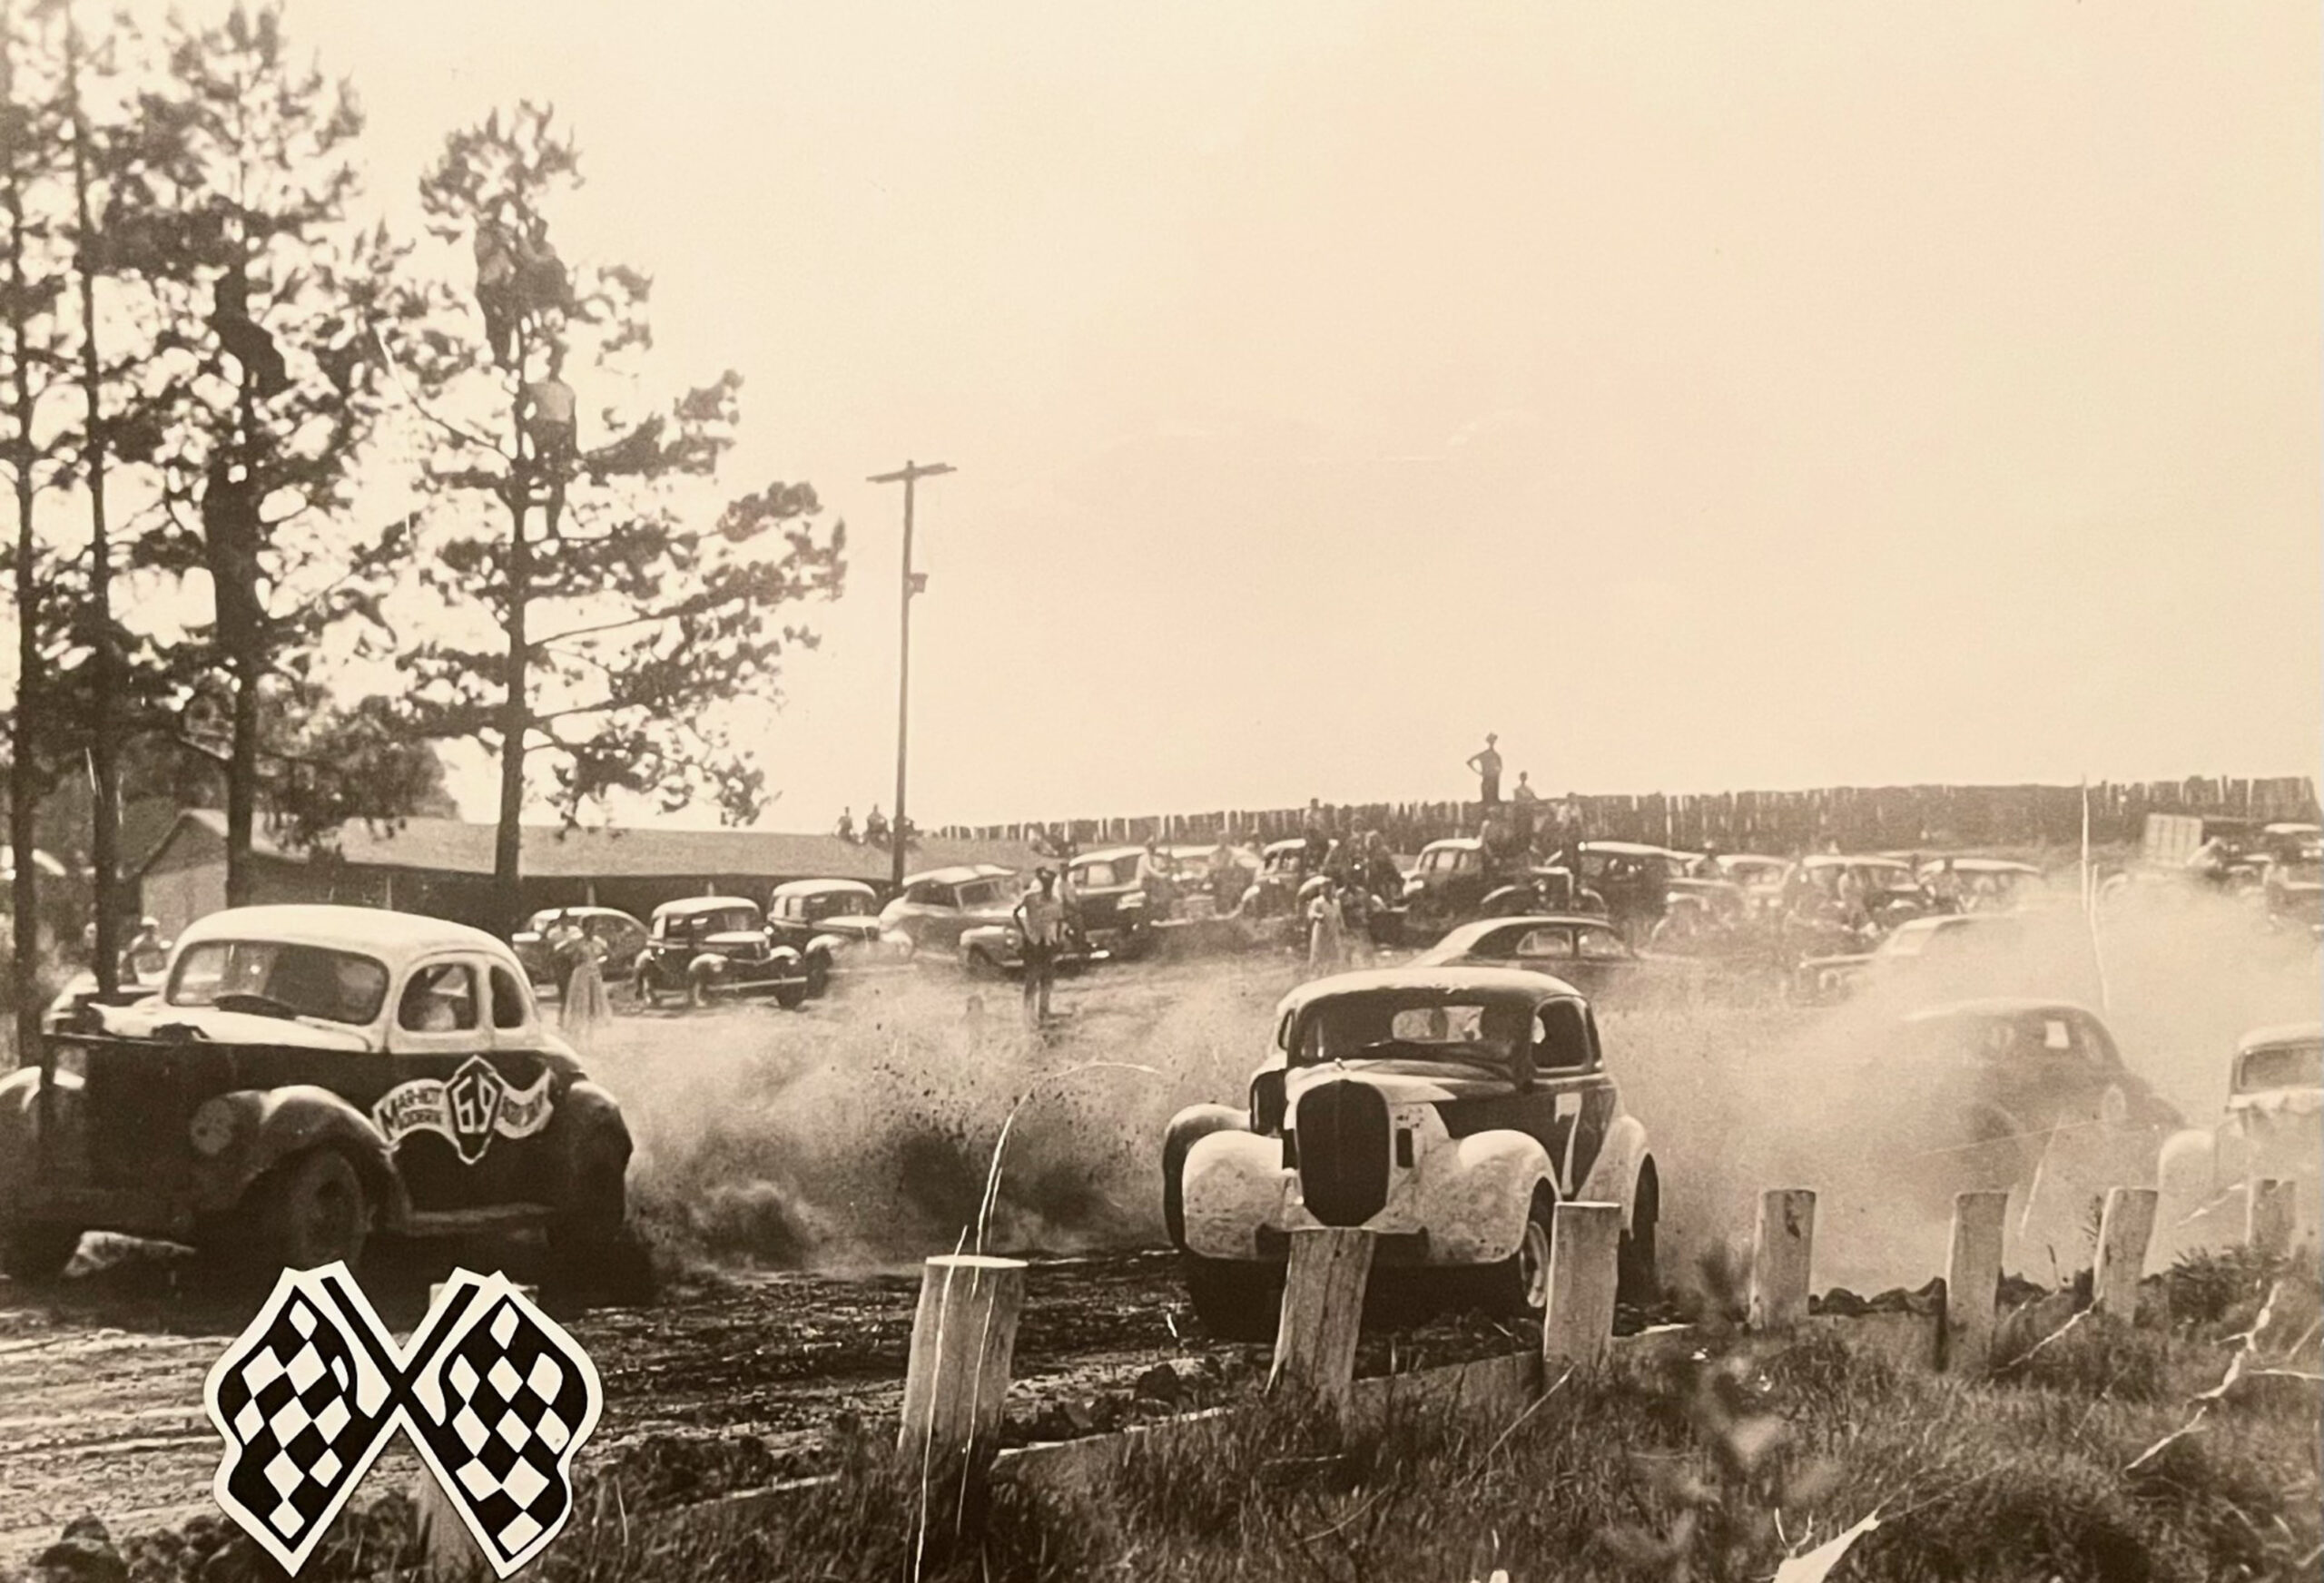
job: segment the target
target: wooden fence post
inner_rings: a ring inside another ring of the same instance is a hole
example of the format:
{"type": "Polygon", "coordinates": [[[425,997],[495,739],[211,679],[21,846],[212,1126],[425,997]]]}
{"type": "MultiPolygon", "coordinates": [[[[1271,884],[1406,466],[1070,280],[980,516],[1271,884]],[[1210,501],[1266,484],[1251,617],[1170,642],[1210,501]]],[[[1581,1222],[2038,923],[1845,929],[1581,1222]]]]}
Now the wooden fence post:
{"type": "Polygon", "coordinates": [[[1987,1367],[1995,1323],[2008,1194],[2003,1191],[1980,1191],[1957,1194],[1952,1224],[1945,1291],[1943,1369],[1953,1372],[1982,1376],[1987,1367]]]}
{"type": "Polygon", "coordinates": [[[2252,1177],[2247,1181],[2246,1243],[2255,1252],[2275,1256],[2286,1255],[2292,1249],[2296,1211],[2295,1183],[2290,1180],[2252,1177]]]}
{"type": "Polygon", "coordinates": [[[1024,1261],[978,1255],[942,1255],[924,1260],[921,1287],[911,1340],[898,1446],[908,1466],[923,1470],[929,1478],[947,1480],[981,1470],[1000,1425],[1022,1299],[1026,1266],[1024,1261]]]}
{"type": "Polygon", "coordinates": [[[1790,1328],[1807,1317],[1811,1274],[1816,1196],[1812,1189],[1772,1189],[1760,1195],[1748,1284],[1748,1323],[1754,1331],[1772,1332],[1790,1328]]]}
{"type": "Polygon", "coordinates": [[[1555,1205],[1541,1345],[1545,1368],[1565,1363],[1593,1368],[1608,1354],[1615,1311],[1622,1214],[1620,1204],[1575,1202],[1555,1205]]]}
{"type": "Polygon", "coordinates": [[[1327,1227],[1295,1230],[1290,1234],[1289,1258],[1268,1391],[1286,1390],[1313,1397],[1338,1410],[1348,1401],[1366,1286],[1374,1250],[1374,1234],[1362,1228],[1327,1227]]]}
{"type": "Polygon", "coordinates": [[[2158,1192],[2151,1188],[2115,1187],[2108,1190],[2103,1204],[2093,1282],[2093,1307],[2127,1322],[2135,1321],[2140,1281],[2157,1213],[2158,1192]]]}

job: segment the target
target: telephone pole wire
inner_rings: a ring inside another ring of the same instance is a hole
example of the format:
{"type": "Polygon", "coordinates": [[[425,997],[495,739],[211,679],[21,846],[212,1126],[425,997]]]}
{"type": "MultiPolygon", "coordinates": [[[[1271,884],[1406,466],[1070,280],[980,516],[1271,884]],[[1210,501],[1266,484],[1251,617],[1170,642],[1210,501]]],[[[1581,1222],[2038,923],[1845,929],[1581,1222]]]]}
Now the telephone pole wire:
{"type": "Polygon", "coordinates": [[[906,801],[911,600],[923,580],[914,574],[912,561],[915,487],[917,480],[956,471],[946,463],[922,465],[909,461],[901,470],[870,477],[868,481],[876,484],[902,483],[904,491],[900,612],[900,659],[897,748],[894,808],[891,829],[891,884],[900,893],[905,877],[907,841],[906,801]]]}

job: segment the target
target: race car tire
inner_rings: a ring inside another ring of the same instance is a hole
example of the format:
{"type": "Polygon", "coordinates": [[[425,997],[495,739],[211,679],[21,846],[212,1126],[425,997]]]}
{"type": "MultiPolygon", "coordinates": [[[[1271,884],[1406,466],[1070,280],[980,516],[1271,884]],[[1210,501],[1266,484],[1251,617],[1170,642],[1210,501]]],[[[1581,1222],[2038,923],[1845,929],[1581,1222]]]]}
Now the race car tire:
{"type": "Polygon", "coordinates": [[[999,979],[1002,975],[1000,968],[986,952],[977,949],[970,949],[961,954],[961,966],[964,975],[969,978],[981,980],[999,979]]]}
{"type": "Polygon", "coordinates": [[[1497,1313],[1539,1320],[1546,1310],[1556,1195],[1545,1183],[1534,1188],[1518,1252],[1507,1260],[1483,1269],[1486,1279],[1484,1306],[1497,1313]]]}
{"type": "Polygon", "coordinates": [[[317,1148],[297,1155],[272,1169],[255,1188],[260,1248],[280,1268],[303,1270],[340,1261],[352,1272],[359,1267],[369,1230],[369,1211],[360,1177],[345,1155],[335,1149],[317,1148]]]}
{"type": "Polygon", "coordinates": [[[1630,1225],[1621,1233],[1617,1255],[1617,1303],[1638,1309],[1649,1308],[1660,1298],[1658,1244],[1659,1179],[1650,1161],[1640,1172],[1634,1195],[1630,1225]]]}
{"type": "Polygon", "coordinates": [[[28,1284],[45,1283],[56,1280],[74,1256],[83,1234],[77,1226],[36,1223],[15,1225],[0,1233],[0,1272],[14,1281],[28,1284]]]}
{"type": "Polygon", "coordinates": [[[1284,1269],[1274,1264],[1229,1260],[1214,1260],[1190,1254],[1182,1255],[1183,1271],[1191,1306],[1196,1319],[1214,1338],[1226,1341],[1267,1342],[1275,1339],[1279,1324],[1284,1281],[1284,1269]]]}
{"type": "Polygon", "coordinates": [[[808,957],[806,963],[807,977],[805,993],[809,998],[821,998],[829,991],[832,971],[832,963],[827,954],[818,951],[808,957]]]}
{"type": "Polygon", "coordinates": [[[787,1010],[799,1009],[809,997],[809,981],[804,978],[779,983],[774,992],[774,999],[779,1007],[787,1010]]]}

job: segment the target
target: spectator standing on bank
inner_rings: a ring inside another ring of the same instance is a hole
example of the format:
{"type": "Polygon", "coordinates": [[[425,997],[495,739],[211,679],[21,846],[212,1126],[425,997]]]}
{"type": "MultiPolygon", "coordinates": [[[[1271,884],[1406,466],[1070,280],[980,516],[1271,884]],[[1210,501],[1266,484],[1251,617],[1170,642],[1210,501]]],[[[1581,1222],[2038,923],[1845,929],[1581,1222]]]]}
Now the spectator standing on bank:
{"type": "Polygon", "coordinates": [[[884,846],[890,837],[890,827],[886,817],[875,801],[868,812],[862,828],[866,845],[884,846]]]}
{"type": "Polygon", "coordinates": [[[1488,732],[1483,748],[1467,761],[1467,767],[1479,777],[1480,788],[1479,801],[1489,806],[1498,804],[1501,801],[1500,783],[1503,762],[1497,750],[1497,735],[1488,732]]]}
{"type": "Polygon", "coordinates": [[[835,832],[841,840],[851,842],[855,841],[857,834],[851,808],[843,808],[837,823],[835,832]]]}
{"type": "Polygon", "coordinates": [[[1344,962],[1344,916],[1334,887],[1328,884],[1319,887],[1306,911],[1309,928],[1308,966],[1312,973],[1324,974],[1338,971],[1344,962]]]}

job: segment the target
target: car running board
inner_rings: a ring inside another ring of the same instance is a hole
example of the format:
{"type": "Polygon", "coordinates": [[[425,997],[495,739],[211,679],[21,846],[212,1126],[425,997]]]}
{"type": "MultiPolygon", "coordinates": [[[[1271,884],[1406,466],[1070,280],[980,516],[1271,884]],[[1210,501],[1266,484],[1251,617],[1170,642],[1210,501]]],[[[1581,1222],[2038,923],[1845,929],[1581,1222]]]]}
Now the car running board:
{"type": "Polygon", "coordinates": [[[426,1237],[490,1234],[535,1229],[547,1225],[554,1217],[554,1210],[547,1205],[527,1202],[472,1208],[411,1212],[399,1230],[407,1235],[426,1237]]]}

